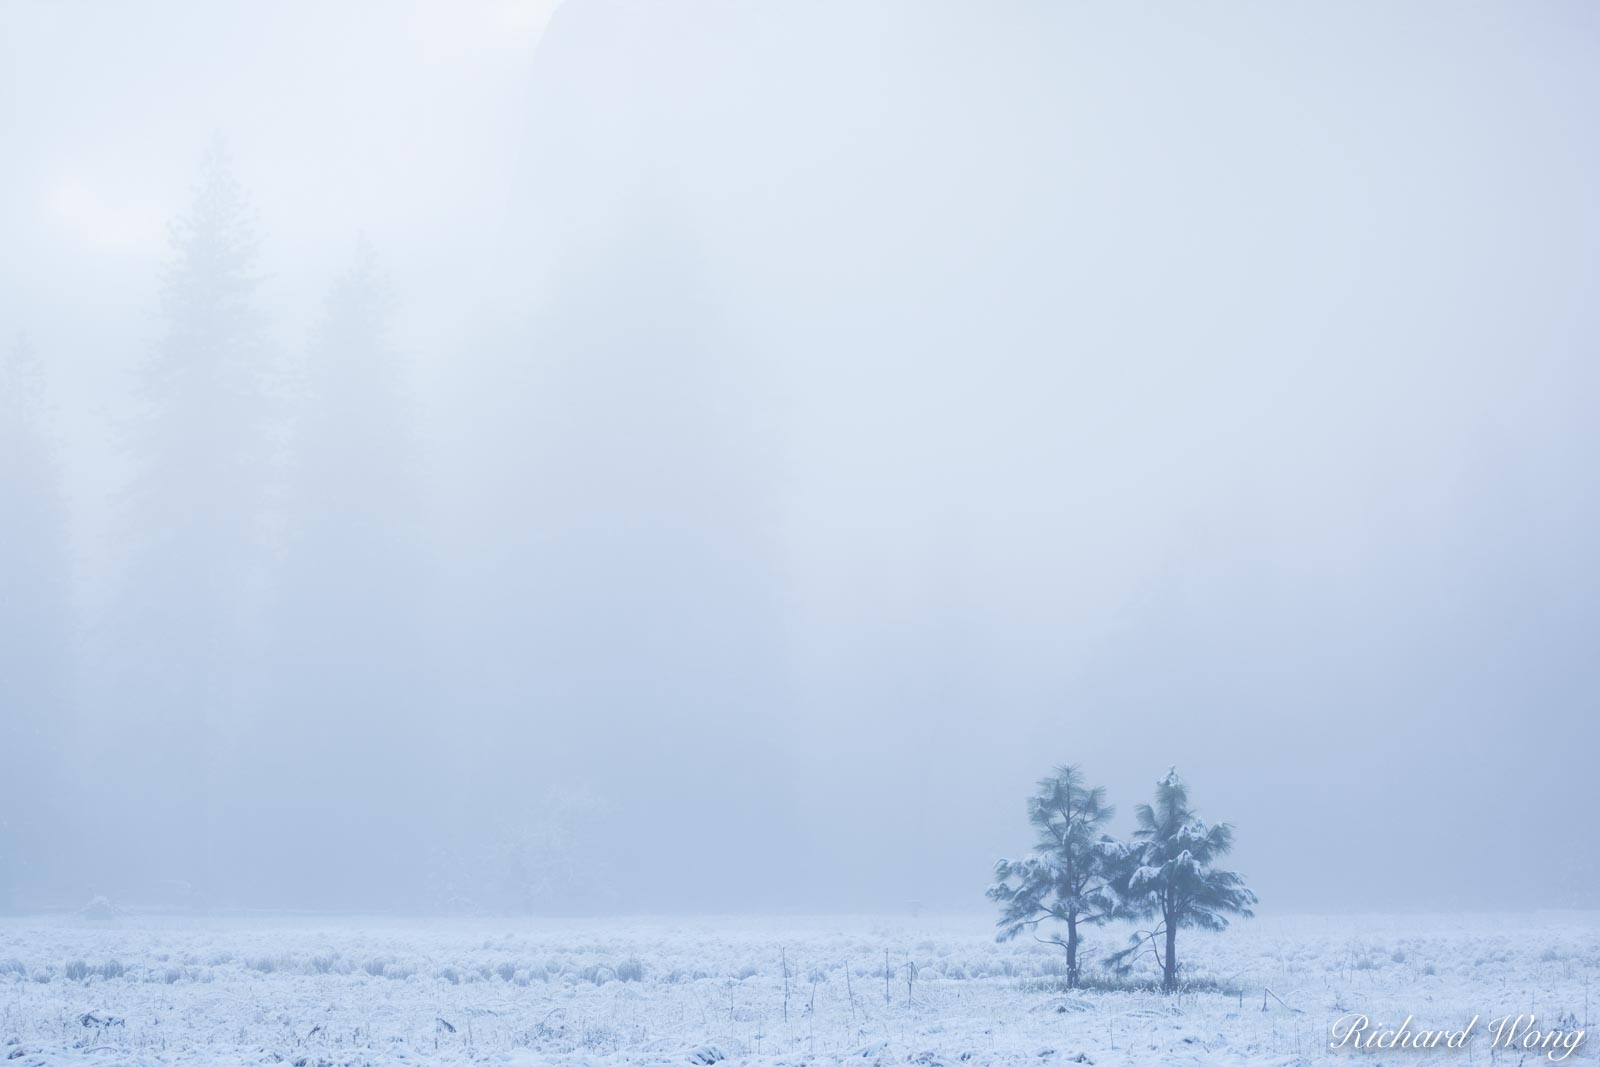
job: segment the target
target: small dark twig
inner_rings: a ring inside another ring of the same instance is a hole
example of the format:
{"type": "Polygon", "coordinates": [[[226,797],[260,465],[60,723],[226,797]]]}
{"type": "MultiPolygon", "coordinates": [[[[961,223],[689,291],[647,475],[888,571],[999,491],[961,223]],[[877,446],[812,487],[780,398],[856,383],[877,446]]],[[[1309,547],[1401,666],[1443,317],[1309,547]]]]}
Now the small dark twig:
{"type": "MultiPolygon", "coordinates": [[[[1280,997],[1274,992],[1269,989],[1271,988],[1264,987],[1264,993],[1269,994],[1283,1006],[1290,1011],[1298,1014],[1303,1013],[1302,1009],[1295,1008],[1289,1005],[1280,997]]],[[[1264,1006],[1263,1010],[1265,1010],[1265,999],[1264,1006]]]]}

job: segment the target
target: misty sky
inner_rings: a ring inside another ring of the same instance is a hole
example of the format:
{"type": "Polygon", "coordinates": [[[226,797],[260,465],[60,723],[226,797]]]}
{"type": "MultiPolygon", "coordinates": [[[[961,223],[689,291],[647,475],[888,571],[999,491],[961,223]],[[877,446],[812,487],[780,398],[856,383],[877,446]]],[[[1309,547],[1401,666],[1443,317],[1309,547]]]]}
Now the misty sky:
{"type": "Polygon", "coordinates": [[[180,882],[214,905],[363,908],[506,907],[506,864],[547,864],[537,905],[561,910],[978,909],[993,860],[1029,845],[1021,802],[1034,778],[1067,761],[1109,786],[1119,831],[1173,763],[1203,814],[1237,825],[1236,859],[1269,910],[1600,905],[1590,765],[1596,745],[1600,208],[1600,13],[1582,3],[1213,5],[627,2],[54,4],[0,1],[0,346],[22,333],[41,373],[39,452],[7,455],[5,634],[50,653],[7,658],[0,702],[20,749],[1,849],[19,905],[78,905],[94,892],[162,904],[180,882]],[[224,514],[215,487],[190,469],[229,420],[176,394],[147,411],[170,340],[172,237],[218,144],[256,220],[250,382],[264,414],[237,542],[206,526],[165,571],[148,551],[187,515],[224,514]],[[232,641],[207,643],[219,587],[197,575],[226,576],[232,641]]]}

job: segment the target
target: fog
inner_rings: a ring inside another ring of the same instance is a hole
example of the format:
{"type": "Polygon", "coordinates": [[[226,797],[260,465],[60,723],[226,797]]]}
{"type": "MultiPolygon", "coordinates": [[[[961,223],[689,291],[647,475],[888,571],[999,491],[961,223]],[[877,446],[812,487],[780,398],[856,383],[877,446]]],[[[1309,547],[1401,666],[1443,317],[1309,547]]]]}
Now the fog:
{"type": "Polygon", "coordinates": [[[1236,860],[1269,911],[1600,906],[1600,846],[1590,777],[1596,749],[1600,207],[1600,14],[1578,3],[1154,6],[577,0],[433,4],[11,3],[0,17],[0,908],[74,908],[98,894],[130,907],[533,913],[980,910],[993,861],[1029,844],[1022,802],[1035,778],[1068,761],[1108,787],[1120,830],[1173,764],[1204,815],[1236,824],[1236,860]]]}

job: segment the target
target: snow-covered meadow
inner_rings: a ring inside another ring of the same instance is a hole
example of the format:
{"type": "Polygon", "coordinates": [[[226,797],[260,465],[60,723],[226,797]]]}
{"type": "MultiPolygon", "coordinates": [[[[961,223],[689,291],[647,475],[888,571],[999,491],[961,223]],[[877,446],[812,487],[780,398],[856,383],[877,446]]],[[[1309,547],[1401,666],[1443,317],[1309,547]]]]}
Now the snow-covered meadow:
{"type": "MultiPolygon", "coordinates": [[[[60,916],[0,920],[0,1056],[10,1064],[389,1064],[427,1062],[513,1064],[905,1063],[920,1064],[1435,1062],[1542,1062],[1544,1053],[1491,1050],[1484,1025],[1503,1014],[1533,1013],[1541,1025],[1586,1029],[1600,994],[1600,914],[1543,912],[1519,915],[1274,917],[1242,922],[1223,935],[1186,933],[1180,944],[1193,988],[1174,998],[1137,990],[1062,991],[1060,949],[1030,942],[995,944],[988,916],[582,920],[121,917],[107,922],[60,916]],[[1467,1050],[1376,1052],[1328,1051],[1329,1025],[1350,1011],[1393,1025],[1413,1014],[1416,1027],[1458,1027],[1480,1015],[1480,1032],[1467,1050]]],[[[1125,930],[1093,931],[1096,956],[1121,945],[1125,930]]],[[[1566,1063],[1594,1058],[1587,1039],[1566,1063]]]]}

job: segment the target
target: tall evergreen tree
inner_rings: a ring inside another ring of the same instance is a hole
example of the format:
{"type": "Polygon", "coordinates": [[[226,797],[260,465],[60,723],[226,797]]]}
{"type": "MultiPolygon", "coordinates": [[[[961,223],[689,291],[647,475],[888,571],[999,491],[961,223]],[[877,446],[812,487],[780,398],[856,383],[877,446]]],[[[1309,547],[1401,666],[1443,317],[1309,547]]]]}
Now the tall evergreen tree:
{"type": "Polygon", "coordinates": [[[1159,920],[1152,930],[1135,932],[1128,947],[1110,958],[1113,965],[1126,968],[1147,948],[1161,969],[1163,992],[1175,992],[1178,987],[1177,932],[1181,928],[1226,929],[1229,915],[1253,916],[1251,907],[1258,899],[1237,873],[1216,868],[1213,863],[1233,849],[1233,829],[1228,823],[1209,825],[1190,807],[1186,787],[1174,769],[1157,782],[1154,805],[1140,805],[1135,812],[1138,826],[1132,847],[1116,880],[1126,913],[1159,920]]]}
{"type": "Polygon", "coordinates": [[[1080,768],[1073,765],[1059,767],[1052,776],[1038,780],[1038,792],[1028,800],[1028,817],[1037,834],[1032,853],[1022,860],[999,860],[988,896],[1002,905],[997,941],[1007,941],[1027,930],[1039,941],[1060,945],[1067,954],[1067,985],[1077,987],[1080,976],[1080,927],[1105,923],[1117,904],[1109,880],[1124,849],[1100,829],[1113,813],[1102,787],[1087,787],[1080,768]],[[1065,925],[1067,936],[1040,937],[1039,928],[1049,920],[1065,925]]]}
{"type": "Polygon", "coordinates": [[[332,811],[316,789],[274,799],[252,813],[257,839],[294,850],[294,863],[267,846],[253,858],[267,865],[251,882],[273,898],[311,905],[410,904],[416,899],[382,896],[413,880],[408,845],[427,838],[430,794],[407,784],[427,780],[434,762],[427,645],[424,628],[431,570],[422,530],[420,454],[413,435],[402,362],[390,332],[392,296],[373,248],[362,240],[351,264],[331,286],[309,343],[289,442],[283,509],[283,555],[270,611],[269,674],[255,748],[268,780],[340,780],[343,801],[332,811]],[[300,862],[340,874],[309,887],[298,874],[300,862]],[[334,885],[355,895],[338,900],[327,896],[334,885]],[[393,839],[373,830],[377,825],[399,832],[393,839]]]}
{"type": "Polygon", "coordinates": [[[20,336],[0,360],[0,574],[0,770],[0,910],[20,902],[27,891],[43,889],[61,846],[59,835],[46,836],[40,828],[58,823],[53,812],[63,794],[60,781],[62,729],[68,710],[69,649],[72,643],[70,569],[58,462],[46,409],[41,368],[27,339],[20,336]]]}
{"type": "Polygon", "coordinates": [[[123,848],[120,864],[181,891],[193,887],[198,902],[216,891],[213,849],[228,832],[227,815],[215,798],[227,796],[235,726],[248,691],[252,635],[266,558],[265,511],[273,464],[267,351],[257,305],[256,240],[250,211],[220,143],[206,157],[188,209],[171,229],[172,255],[163,288],[163,332],[142,373],[142,405],[125,443],[134,470],[125,508],[121,568],[102,632],[100,701],[106,722],[100,780],[120,790],[107,798],[108,857],[123,848]],[[119,817],[160,832],[116,826],[119,817]],[[141,754],[141,763],[129,763],[128,752],[141,754]]]}

